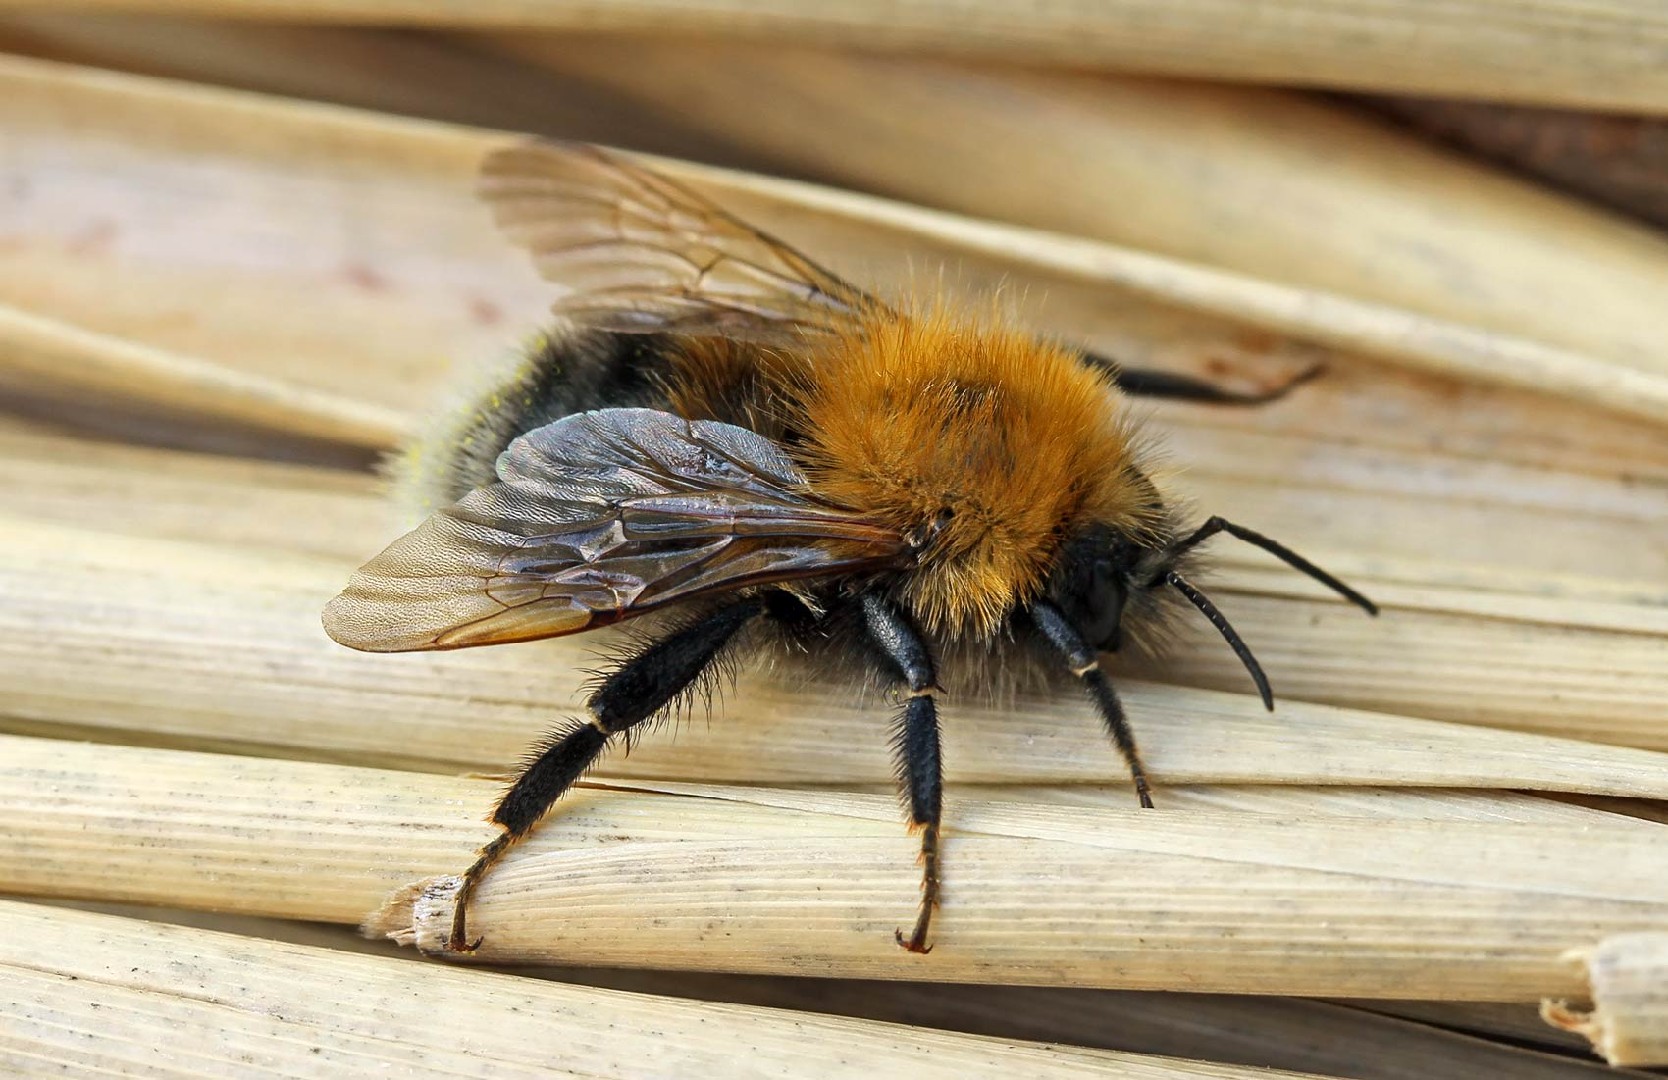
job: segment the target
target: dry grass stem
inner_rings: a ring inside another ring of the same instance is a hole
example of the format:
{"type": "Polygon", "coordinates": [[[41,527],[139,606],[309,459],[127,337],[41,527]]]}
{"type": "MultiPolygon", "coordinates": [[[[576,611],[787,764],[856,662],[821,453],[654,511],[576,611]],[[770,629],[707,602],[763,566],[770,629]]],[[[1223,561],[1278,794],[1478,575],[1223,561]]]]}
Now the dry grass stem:
{"type": "Polygon", "coordinates": [[[29,8],[0,7],[0,49],[20,55],[257,91],[296,99],[336,102],[387,114],[422,117],[486,127],[555,134],[587,141],[629,144],[682,158],[712,151],[711,143],[674,120],[660,120],[619,97],[482,49],[462,47],[454,35],[320,23],[285,23],[97,12],[57,12],[43,5],[29,8]]]}
{"type": "Polygon", "coordinates": [[[0,373],[71,395],[106,394],[142,404],[192,412],[204,420],[230,422],[284,434],[376,446],[391,445],[410,430],[409,418],[373,403],[352,400],[181,355],[119,337],[98,333],[0,305],[0,373]]]}
{"type": "Polygon", "coordinates": [[[1587,1036],[1598,1053],[1614,1066],[1668,1066],[1668,933],[1621,934],[1604,940],[1595,947],[1581,950],[1576,955],[1590,983],[1591,1010],[1578,1011],[1561,1002],[1543,1005],[1543,1016],[1554,1025],[1587,1036]]]}
{"type": "MultiPolygon", "coordinates": [[[[563,77],[674,113],[715,140],[806,176],[974,216],[1119,244],[1253,277],[1421,313],[1435,319],[1668,374],[1659,344],[1668,320],[1658,299],[1668,284],[1668,242],[1656,232],[1461,158],[1343,107],[1289,93],[1073,74],[995,70],[844,52],[631,38],[592,40],[517,34],[490,38],[501,51],[542,63],[563,77]],[[813,140],[802,137],[806,113],[835,118],[813,140]],[[993,149],[1024,168],[993,171],[993,149]],[[1570,304],[1592,312],[1593,319],[1569,319],[1570,304]]],[[[1361,331],[1359,344],[1338,335],[1330,344],[1393,350],[1389,314],[1347,309],[1299,312],[1274,288],[1262,299],[1248,284],[1228,278],[1216,288],[1215,303],[1239,303],[1242,314],[1311,321],[1306,334],[1335,322],[1361,331]]],[[[1409,321],[1401,348],[1456,346],[1409,321]]],[[[1205,282],[1183,281],[1156,259],[1145,276],[1202,291],[1205,282]]],[[[1527,353],[1499,356],[1500,367],[1522,366],[1527,353]]]]}
{"type": "MultiPolygon", "coordinates": [[[[20,242],[1,254],[29,268],[0,291],[0,298],[68,324],[121,333],[160,347],[404,411],[423,407],[450,358],[493,355],[538,322],[546,293],[465,195],[473,165],[495,134],[78,70],[12,58],[0,64],[0,126],[15,143],[16,182],[34,193],[20,242]],[[288,262],[274,246],[290,249],[341,254],[341,258],[288,262]],[[116,178],[135,173],[151,178],[143,200],[116,178]],[[205,172],[193,157],[207,152],[220,167],[205,172]],[[359,366],[325,362],[343,354],[363,357],[359,366]],[[159,252],[169,252],[167,274],[155,271],[159,252]]],[[[1127,248],[984,222],[827,189],[663,162],[663,167],[714,192],[736,209],[783,231],[838,267],[890,268],[875,284],[907,287],[909,254],[951,261],[972,288],[1000,281],[1037,292],[1035,317],[1042,326],[1109,346],[1132,361],[1214,340],[1217,355],[1291,355],[1279,343],[1231,344],[1250,325],[1428,369],[1551,391],[1660,423],[1668,416],[1668,373],[1654,347],[1664,328],[1654,301],[1579,322],[1615,336],[1582,352],[1509,335],[1486,319],[1475,326],[1210,269],[1127,248]]],[[[1565,266],[1576,251],[1605,281],[1583,305],[1606,313],[1660,274],[1662,243],[1572,209],[1554,247],[1565,266]]],[[[1370,208],[1359,180],[1347,173],[1331,185],[1340,207],[1370,208]]],[[[1554,275],[1526,292],[1570,302],[1578,286],[1554,275]]]]}
{"type": "MultiPolygon", "coordinates": [[[[1499,789],[1476,789],[1265,784],[1167,784],[1163,790],[1163,809],[1255,814],[1287,819],[1356,818],[1421,821],[1465,821],[1610,828],[1634,826],[1648,831],[1656,826],[1618,809],[1599,810],[1546,795],[1499,789]]],[[[1132,794],[1128,782],[1095,784],[949,783],[946,790],[960,800],[975,802],[1017,802],[1121,811],[1131,808],[1132,794]]],[[[842,784],[837,790],[874,795],[896,795],[896,784],[842,784]]],[[[598,780],[677,792],[678,780],[598,780]]],[[[1651,804],[1633,799],[1611,799],[1614,807],[1637,807],[1651,804]]],[[[830,785],[795,785],[797,790],[835,791],[830,785]]]]}
{"type": "Polygon", "coordinates": [[[1253,9],[1223,6],[1206,0],[1126,0],[1016,5],[998,0],[863,0],[831,7],[811,0],[711,0],[695,4],[670,0],[66,0],[59,8],[285,19],[617,31],[652,34],[731,35],[789,43],[810,40],[846,45],[1215,78],[1296,83],[1668,113],[1668,82],[1658,61],[1668,24],[1651,0],[1610,0],[1609,4],[1572,7],[1550,0],[1488,0],[1460,7],[1437,0],[1410,0],[1369,8],[1344,0],[1270,0],[1253,9]]]}
{"type": "MultiPolygon", "coordinates": [[[[792,1009],[986,1036],[1373,1080],[1405,1080],[1436,1075],[1508,1075],[1521,1080],[1595,1080],[1643,1074],[1610,1070],[1603,1064],[1519,1048],[1532,1045],[1584,1050],[1586,1040],[1546,1025],[1532,1004],[1361,1002],[1342,1004],[1278,997],[958,984],[952,989],[932,983],[577,967],[520,967],[515,974],[576,985],[776,1009],[792,1009]],[[1479,1016],[1520,1045],[1502,1045],[1460,1033],[1479,1016]],[[1419,1023],[1395,1018],[1417,1003],[1419,1023]]],[[[367,939],[345,926],[119,904],[60,900],[52,905],[311,947],[407,958],[410,964],[425,964],[420,955],[383,940],[367,939]]]]}
{"type": "Polygon", "coordinates": [[[1482,158],[1503,163],[1566,190],[1668,229],[1668,145],[1662,118],[1592,113],[1488,103],[1379,96],[1362,101],[1373,112],[1389,116],[1421,133],[1465,149],[1482,158]]]}
{"type": "MultiPolygon", "coordinates": [[[[1301,999],[1128,991],[1090,991],[1032,987],[958,986],[952,994],[935,984],[655,973],[594,969],[561,969],[559,974],[622,989],[646,989],[682,979],[680,991],[728,1001],[797,1008],[986,1034],[1260,1066],[1366,1080],[1426,1080],[1433,1077],[1510,1077],[1514,1080],[1644,1080],[1647,1074],[1611,1069],[1599,1062],[1522,1049],[1521,1045],[1494,1043],[1437,1026],[1449,1017],[1465,1017],[1475,1010],[1516,1010],[1544,1033],[1542,1044],[1560,1036],[1540,1020],[1533,1005],[1483,1005],[1459,1002],[1429,1003],[1433,1024],[1411,1023],[1358,1008],[1301,999]]],[[[1577,1037],[1569,1046],[1579,1051],[1585,1044],[1577,1037]]]]}
{"type": "MultiPolygon", "coordinates": [[[[1237,992],[1505,1000],[1574,995],[1581,984],[1561,953],[1610,934],[1664,928],[1668,867],[1654,833],[1639,828],[1356,819],[1349,826],[1239,815],[1070,809],[1015,803],[952,802],[951,887],[930,963],[897,956],[890,929],[912,910],[916,884],[912,844],[889,797],[777,790],[620,785],[580,791],[492,876],[476,900],[476,925],[487,937],[480,959],[1054,985],[1160,987],[1237,992]]],[[[26,894],[195,906],[316,920],[357,921],[392,884],[460,866],[492,830],[477,822],[499,789],[493,783],[354,768],[6,737],[0,811],[12,889],[26,894]]],[[[434,949],[436,927],[449,918],[444,880],[385,909],[376,926],[434,949]]]]}
{"type": "Polygon", "coordinates": [[[288,1075],[353,1074],[382,1071],[474,1077],[635,1077],[647,1074],[758,1077],[788,1075],[871,1077],[907,1060],[916,1076],[1128,1077],[1132,1080],[1212,1080],[1299,1075],[969,1036],[848,1019],[582,988],[497,974],[429,968],[417,978],[410,963],[6,901],[0,908],[9,931],[0,945],[0,1068],[24,1076],[45,1067],[124,1073],[139,1069],[174,1075],[214,1075],[258,1069],[288,1075]],[[157,1039],[158,1031],[191,1032],[190,1038],[157,1039]]]}

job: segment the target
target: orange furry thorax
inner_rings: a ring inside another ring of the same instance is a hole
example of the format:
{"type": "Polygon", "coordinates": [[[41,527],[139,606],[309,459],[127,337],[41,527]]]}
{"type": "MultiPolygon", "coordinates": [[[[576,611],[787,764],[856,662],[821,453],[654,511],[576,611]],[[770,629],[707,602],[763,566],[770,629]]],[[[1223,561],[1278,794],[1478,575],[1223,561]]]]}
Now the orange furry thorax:
{"type": "Polygon", "coordinates": [[[932,312],[910,316],[882,315],[814,350],[789,393],[804,442],[794,448],[820,497],[865,512],[923,544],[918,565],[899,584],[899,597],[930,632],[992,636],[1013,608],[1039,594],[1064,538],[1091,519],[1137,534],[1149,527],[1149,486],[1133,466],[1131,430],[1117,392],[1074,351],[1012,327],[980,324],[963,315],[932,312]]]}

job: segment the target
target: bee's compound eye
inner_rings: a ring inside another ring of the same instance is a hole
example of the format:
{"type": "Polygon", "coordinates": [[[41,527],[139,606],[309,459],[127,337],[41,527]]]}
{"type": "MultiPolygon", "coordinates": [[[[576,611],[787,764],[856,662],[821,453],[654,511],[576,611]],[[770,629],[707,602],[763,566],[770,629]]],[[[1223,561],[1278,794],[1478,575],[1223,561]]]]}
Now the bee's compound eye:
{"type": "Polygon", "coordinates": [[[1089,576],[1087,594],[1081,599],[1084,622],[1079,628],[1088,642],[1100,651],[1117,651],[1121,643],[1121,622],[1127,594],[1124,579],[1110,560],[1096,560],[1089,576]]]}

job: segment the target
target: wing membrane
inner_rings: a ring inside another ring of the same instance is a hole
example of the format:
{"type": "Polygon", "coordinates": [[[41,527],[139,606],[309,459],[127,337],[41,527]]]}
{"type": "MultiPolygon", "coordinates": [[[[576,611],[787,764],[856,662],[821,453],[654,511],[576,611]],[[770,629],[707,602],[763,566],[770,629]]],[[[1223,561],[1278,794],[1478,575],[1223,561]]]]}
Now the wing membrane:
{"type": "Polygon", "coordinates": [[[886,310],[883,304],[774,237],[751,227],[690,190],[610,152],[591,145],[530,140],[492,153],[483,163],[479,189],[506,235],[530,252],[542,277],[566,290],[552,307],[557,314],[591,327],[618,332],[671,332],[773,342],[850,323],[864,311],[886,310]]]}
{"type": "Polygon", "coordinates": [[[438,512],[361,568],[323,614],[327,633],[345,646],[380,652],[455,648],[571,634],[685,600],[732,589],[902,565],[910,557],[904,538],[852,512],[823,504],[807,495],[802,474],[774,443],[744,428],[644,409],[609,409],[567,417],[516,439],[498,462],[499,479],[438,512]]]}

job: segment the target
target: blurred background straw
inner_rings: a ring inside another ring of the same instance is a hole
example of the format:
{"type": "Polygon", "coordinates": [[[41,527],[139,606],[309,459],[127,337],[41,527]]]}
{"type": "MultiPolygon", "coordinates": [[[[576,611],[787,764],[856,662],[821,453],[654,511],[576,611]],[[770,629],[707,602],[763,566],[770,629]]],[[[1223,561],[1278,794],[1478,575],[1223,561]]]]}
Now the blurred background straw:
{"type": "Polygon", "coordinates": [[[880,4],[169,0],[33,5],[0,3],[0,852],[10,893],[0,954],[0,1069],[178,1073],[407,1071],[553,1075],[896,1073],[1239,1077],[1260,1066],[1337,1077],[1590,1076],[1668,1061],[1662,940],[1668,924],[1668,273],[1668,19],[1650,3],[1343,3],[880,4]],[[1111,750],[1075,700],[955,702],[946,725],[951,860],[938,949],[918,959],[890,944],[916,897],[912,847],[892,799],[882,703],[746,672],[708,723],[682,724],[607,762],[480,893],[477,967],[424,962],[505,769],[574,701],[598,643],[585,639],[435,656],[361,656],[322,637],[317,610],[402,523],[373,469],[470,369],[499,360],[542,323],[550,290],[494,232],[470,192],[481,153],[518,130],[621,145],[881,291],[931,279],[970,297],[999,288],[1018,319],[1128,360],[1256,388],[1323,360],[1326,376],[1265,410],[1142,404],[1166,447],[1165,485],[1198,506],[1289,538],[1386,605],[1371,623],[1253,552],[1220,552],[1222,603],[1269,669],[1282,704],[1266,715],[1208,626],[1190,628],[1164,662],[1117,665],[1159,787],[1160,810],[1137,813],[1111,750]]]}

